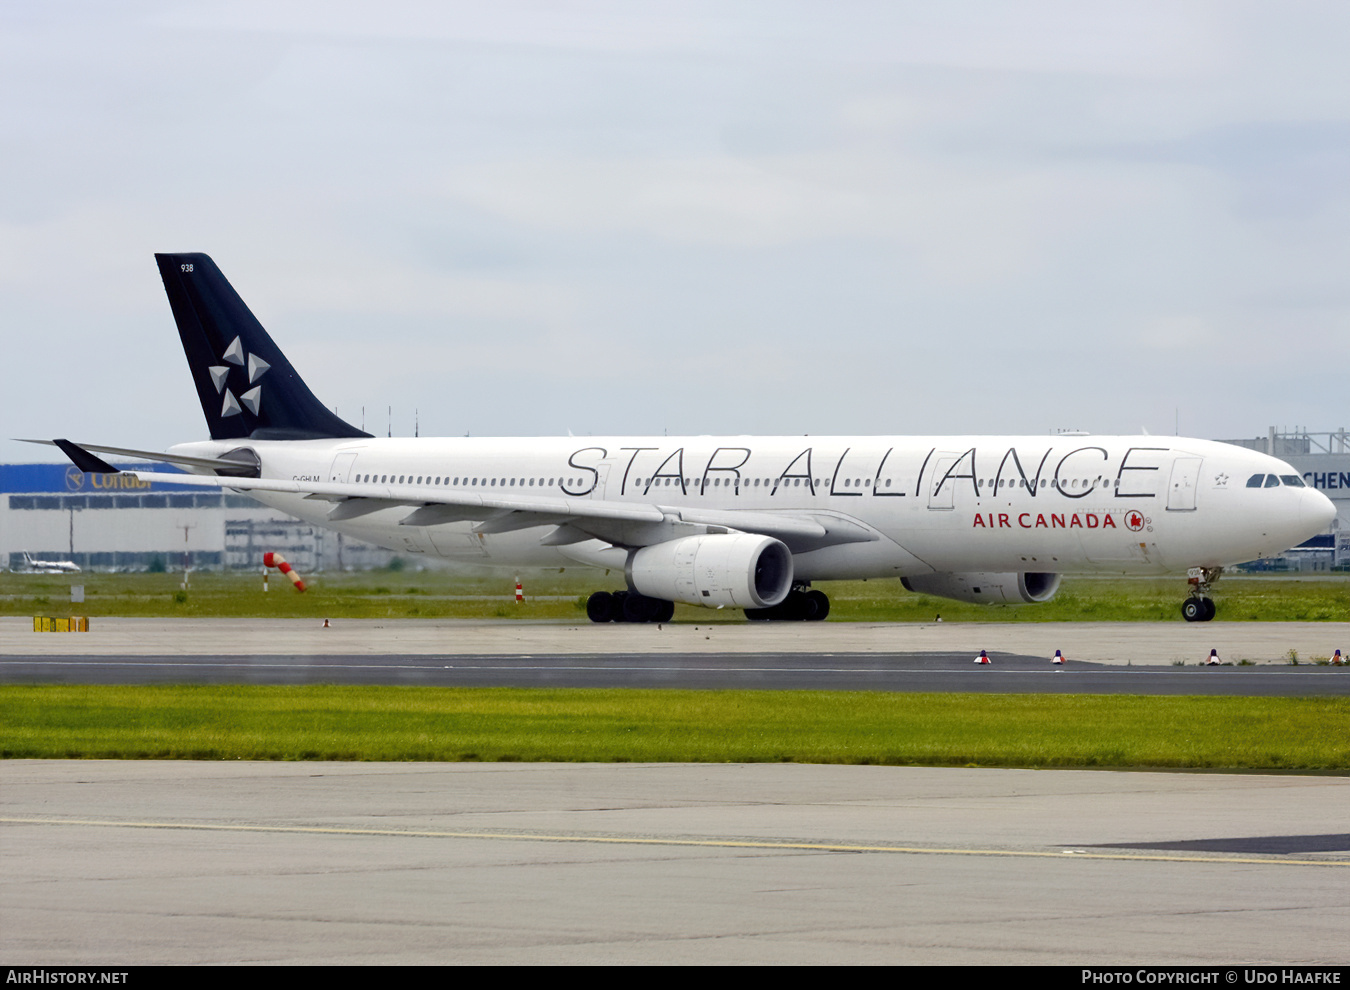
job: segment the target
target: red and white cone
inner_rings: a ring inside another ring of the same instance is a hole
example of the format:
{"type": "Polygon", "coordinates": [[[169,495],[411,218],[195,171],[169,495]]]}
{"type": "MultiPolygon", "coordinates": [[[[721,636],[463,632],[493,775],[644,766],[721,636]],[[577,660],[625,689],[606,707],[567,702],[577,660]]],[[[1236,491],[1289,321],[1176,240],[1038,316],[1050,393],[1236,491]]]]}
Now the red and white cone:
{"type": "Polygon", "coordinates": [[[515,587],[515,599],[517,603],[523,603],[523,588],[520,579],[517,577],[515,587]]]}
{"type": "Polygon", "coordinates": [[[986,650],[981,650],[979,655],[972,661],[976,664],[991,664],[991,660],[988,656],[986,650]]]}
{"type": "Polygon", "coordinates": [[[1065,659],[1062,655],[1061,651],[1057,648],[1051,662],[1054,664],[1061,664],[1065,663],[1065,659]]]}
{"type": "Polygon", "coordinates": [[[330,622],[328,618],[324,618],[322,628],[326,629],[331,628],[330,622]]]}
{"type": "Polygon", "coordinates": [[[1211,649],[1211,652],[1204,665],[1221,665],[1222,662],[1217,653],[1217,649],[1211,649]]]}

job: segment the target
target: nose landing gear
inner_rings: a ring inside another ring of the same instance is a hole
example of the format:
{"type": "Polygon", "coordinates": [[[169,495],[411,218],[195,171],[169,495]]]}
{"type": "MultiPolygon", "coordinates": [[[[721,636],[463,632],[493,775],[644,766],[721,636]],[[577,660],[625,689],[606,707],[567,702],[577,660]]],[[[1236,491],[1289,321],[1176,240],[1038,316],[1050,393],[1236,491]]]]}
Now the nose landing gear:
{"type": "Polygon", "coordinates": [[[1217,608],[1213,600],[1209,597],[1210,585],[1218,579],[1222,572],[1222,568],[1213,568],[1195,567],[1188,570],[1188,582],[1191,587],[1191,595],[1181,604],[1181,611],[1184,619],[1189,622],[1204,622],[1212,620],[1216,614],[1217,608]]]}

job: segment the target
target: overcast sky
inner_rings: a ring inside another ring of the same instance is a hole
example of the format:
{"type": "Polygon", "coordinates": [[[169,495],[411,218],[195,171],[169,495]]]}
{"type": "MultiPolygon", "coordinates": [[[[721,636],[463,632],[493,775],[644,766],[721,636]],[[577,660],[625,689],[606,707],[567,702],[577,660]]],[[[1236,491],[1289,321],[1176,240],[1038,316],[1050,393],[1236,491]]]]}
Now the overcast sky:
{"type": "MultiPolygon", "coordinates": [[[[155,448],[207,435],[153,258],[155,250],[210,253],[323,402],[373,433],[412,434],[416,409],[422,435],[606,433],[1045,433],[1059,428],[1222,437],[1262,435],[1270,425],[1329,430],[1350,422],[1350,4],[1290,2],[734,2],[140,2],[0,3],[0,423],[3,433],[155,448]]],[[[4,441],[3,462],[56,459],[42,449],[4,441]]]]}

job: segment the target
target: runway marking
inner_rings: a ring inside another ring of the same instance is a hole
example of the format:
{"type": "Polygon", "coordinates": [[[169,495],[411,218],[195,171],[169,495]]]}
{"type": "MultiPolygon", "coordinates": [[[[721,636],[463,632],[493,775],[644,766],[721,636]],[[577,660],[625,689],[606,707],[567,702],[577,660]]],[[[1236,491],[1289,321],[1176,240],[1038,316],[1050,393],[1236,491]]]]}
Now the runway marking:
{"type": "MultiPolygon", "coordinates": [[[[914,669],[910,668],[769,666],[664,666],[609,663],[596,665],[570,664],[563,658],[552,664],[516,664],[506,668],[501,664],[432,663],[410,664],[263,662],[204,660],[183,657],[168,661],[133,661],[114,658],[84,661],[66,661],[31,658],[0,660],[0,666],[103,667],[212,667],[258,669],[343,670],[423,670],[496,671],[507,669],[514,671],[644,671],[725,673],[742,672],[888,674],[931,675],[937,673],[959,673],[977,677],[996,675],[1055,676],[1070,674],[1081,676],[1112,675],[1128,670],[1141,676],[1166,671],[1169,677],[1217,677],[1211,670],[1176,670],[1163,665],[1117,666],[1089,669],[1082,668],[1038,670],[1015,669],[971,670],[965,667],[914,669]]],[[[1309,676],[1345,676],[1333,671],[1314,670],[1298,671],[1265,669],[1260,677],[1288,676],[1305,678],[1309,676]]],[[[503,655],[502,662],[518,658],[503,655]]]]}
{"type": "Polygon", "coordinates": [[[1103,853],[1067,847],[1059,851],[997,850],[752,840],[653,838],[570,835],[527,833],[373,829],[306,826],[229,825],[189,823],[50,819],[11,817],[0,817],[0,824],[17,824],[299,834],[468,839],[718,848],[967,856],[1194,863],[1350,867],[1350,860],[1311,860],[1252,857],[1103,853]]]}

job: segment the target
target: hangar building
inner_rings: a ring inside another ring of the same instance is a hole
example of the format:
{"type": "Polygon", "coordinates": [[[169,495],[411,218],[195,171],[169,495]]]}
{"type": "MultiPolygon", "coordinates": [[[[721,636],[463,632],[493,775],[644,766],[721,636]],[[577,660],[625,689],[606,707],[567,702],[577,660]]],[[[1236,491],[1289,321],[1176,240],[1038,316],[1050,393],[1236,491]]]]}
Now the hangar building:
{"type": "MultiPolygon", "coordinates": [[[[84,473],[71,465],[49,464],[0,465],[0,565],[12,570],[24,570],[24,552],[36,560],[70,560],[86,571],[139,571],[162,565],[168,570],[261,569],[263,552],[278,551],[302,573],[333,569],[363,569],[387,566],[394,554],[277,512],[242,495],[205,491],[194,487],[138,481],[125,475],[84,473]]],[[[161,465],[140,464],[129,467],[161,472],[173,471],[161,465]]]]}
{"type": "Polygon", "coordinates": [[[1344,428],[1329,432],[1310,432],[1306,430],[1280,431],[1272,426],[1265,436],[1248,439],[1229,440],[1225,442],[1266,453],[1287,461],[1300,473],[1305,483],[1329,497],[1337,507],[1338,514],[1331,530],[1290,551],[1283,559],[1286,566],[1302,570],[1325,570],[1334,567],[1350,567],[1350,433],[1344,428]]]}

